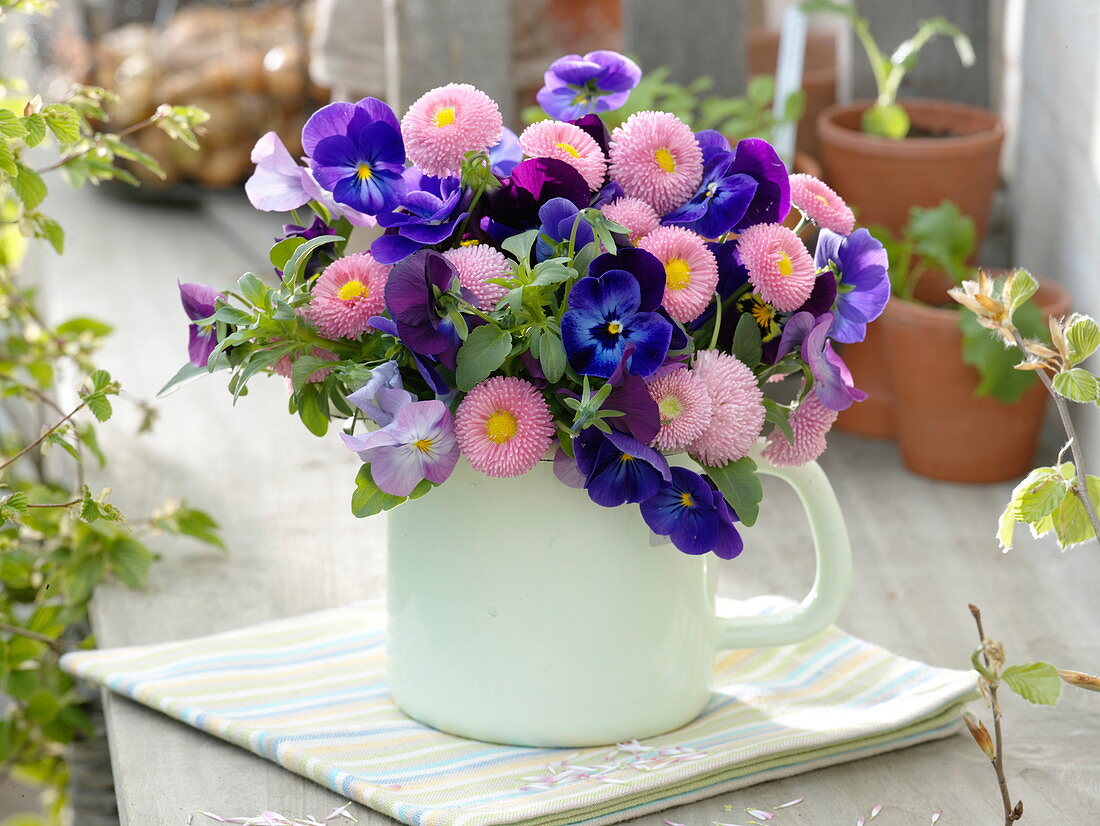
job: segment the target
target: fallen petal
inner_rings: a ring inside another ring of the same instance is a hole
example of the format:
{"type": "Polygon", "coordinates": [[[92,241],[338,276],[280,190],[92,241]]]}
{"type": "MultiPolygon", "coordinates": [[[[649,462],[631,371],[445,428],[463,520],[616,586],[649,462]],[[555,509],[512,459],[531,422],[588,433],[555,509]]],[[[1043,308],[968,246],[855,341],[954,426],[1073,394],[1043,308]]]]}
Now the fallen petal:
{"type": "Polygon", "coordinates": [[[939,821],[942,814],[941,810],[933,813],[931,820],[931,824],[935,824],[939,821]]]}
{"type": "Polygon", "coordinates": [[[871,810],[870,819],[875,819],[883,810],[883,805],[877,805],[871,810]]]}
{"type": "Polygon", "coordinates": [[[800,797],[774,807],[777,810],[791,807],[799,804],[803,802],[804,798],[800,797]]]}
{"type": "Polygon", "coordinates": [[[756,809],[746,809],[745,811],[752,817],[756,819],[765,821],[773,819],[774,815],[772,813],[756,809]]]}

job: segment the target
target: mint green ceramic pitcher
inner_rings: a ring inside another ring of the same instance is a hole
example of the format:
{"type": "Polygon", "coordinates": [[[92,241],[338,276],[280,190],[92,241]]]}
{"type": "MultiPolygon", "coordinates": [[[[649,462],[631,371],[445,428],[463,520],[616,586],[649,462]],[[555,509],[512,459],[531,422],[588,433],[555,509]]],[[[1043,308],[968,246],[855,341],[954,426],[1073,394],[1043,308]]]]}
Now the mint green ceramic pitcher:
{"type": "Polygon", "coordinates": [[[838,616],[850,582],[850,544],[837,500],[824,473],[816,463],[790,468],[774,467],[761,458],[759,446],[752,454],[761,472],[781,478],[796,490],[808,515],[816,551],[817,571],[813,589],[800,605],[783,614],[722,619],[714,612],[718,564],[735,565],[712,556],[687,556],[668,544],[655,545],[636,505],[605,509],[557,480],[548,460],[518,479],[491,478],[476,472],[462,459],[450,480],[424,498],[405,504],[389,513],[388,630],[389,683],[394,701],[411,717],[435,728],[469,738],[515,745],[573,747],[607,744],[664,733],[692,721],[709,701],[714,658],[720,650],[785,645],[819,633],[838,616]]]}

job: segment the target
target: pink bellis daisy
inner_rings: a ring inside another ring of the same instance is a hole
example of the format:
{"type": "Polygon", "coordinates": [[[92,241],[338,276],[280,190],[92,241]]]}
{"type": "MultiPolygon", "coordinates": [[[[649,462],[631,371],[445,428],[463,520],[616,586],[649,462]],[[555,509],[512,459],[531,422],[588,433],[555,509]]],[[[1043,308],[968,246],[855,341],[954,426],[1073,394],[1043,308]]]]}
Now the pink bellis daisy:
{"type": "Polygon", "coordinates": [[[666,278],[663,305],[673,319],[685,324],[691,322],[703,312],[712,298],[718,281],[718,267],[715,257],[702,237],[690,230],[680,227],[666,226],[655,229],[639,241],[638,246],[654,255],[664,266],[666,278]]]}
{"type": "Polygon", "coordinates": [[[532,158],[552,158],[563,161],[580,173],[591,190],[595,191],[602,187],[606,173],[607,161],[598,143],[586,132],[574,124],[544,119],[529,126],[519,135],[519,144],[524,154],[532,158]]]}
{"type": "Polygon", "coordinates": [[[453,83],[429,91],[412,104],[401,121],[401,131],[408,157],[425,174],[442,177],[458,174],[464,157],[468,152],[484,150],[499,142],[503,129],[502,115],[496,103],[483,92],[468,84],[453,83]]]}
{"type": "Polygon", "coordinates": [[[800,173],[789,177],[792,204],[820,227],[827,229],[842,235],[849,235],[854,230],[855,218],[852,210],[836,192],[822,181],[808,174],[800,173]]]}
{"type": "Polygon", "coordinates": [[[692,371],[705,385],[710,395],[712,406],[712,417],[706,428],[688,448],[690,455],[704,465],[721,466],[746,456],[758,438],[766,418],[762,394],[753,371],[734,356],[715,350],[704,350],[696,354],[692,371]]]}
{"type": "Polygon", "coordinates": [[[311,303],[303,314],[324,336],[334,339],[354,339],[371,329],[368,319],[381,313],[385,308],[384,291],[390,266],[379,263],[367,252],[342,257],[325,268],[313,287],[311,303]]]}
{"type": "Polygon", "coordinates": [[[799,404],[790,417],[790,423],[793,434],[793,443],[788,441],[786,435],[778,429],[769,435],[766,446],[762,453],[763,457],[776,466],[786,466],[803,465],[818,458],[826,448],[826,436],[838,416],[837,412],[824,407],[816,393],[809,393],[799,404]]]}
{"type": "Polygon", "coordinates": [[[508,288],[488,282],[489,280],[511,277],[513,273],[506,257],[493,247],[482,244],[474,244],[444,251],[443,256],[457,269],[461,285],[474,293],[478,301],[478,308],[483,311],[492,311],[508,292],[508,288]]]}
{"type": "Polygon", "coordinates": [[[631,243],[637,245],[643,237],[657,228],[660,223],[660,219],[656,212],[650,205],[638,198],[626,197],[621,197],[600,209],[605,217],[627,228],[631,243]]]}
{"type": "Polygon", "coordinates": [[[653,444],[662,451],[669,452],[684,450],[702,434],[710,422],[712,407],[710,394],[702,379],[690,370],[681,368],[670,371],[648,383],[648,391],[658,407],[660,429],[653,444]]]}
{"type": "Polygon", "coordinates": [[[748,273],[749,280],[762,299],[784,312],[794,311],[803,305],[809,297],[814,285],[816,273],[813,260],[804,244],[792,230],[779,224],[757,224],[746,229],[737,239],[737,250],[748,273]]]}
{"type": "Polygon", "coordinates": [[[530,383],[520,378],[496,376],[477,384],[464,398],[456,411],[456,432],[461,452],[476,470],[493,477],[512,477],[521,475],[531,470],[551,445],[554,429],[551,412],[540,392],[530,383]]]}
{"type": "Polygon", "coordinates": [[[680,206],[694,194],[702,178],[703,165],[701,149],[691,129],[672,113],[644,111],[633,114],[612,133],[610,145],[611,177],[621,185],[626,195],[644,200],[662,215],[680,206]]]}

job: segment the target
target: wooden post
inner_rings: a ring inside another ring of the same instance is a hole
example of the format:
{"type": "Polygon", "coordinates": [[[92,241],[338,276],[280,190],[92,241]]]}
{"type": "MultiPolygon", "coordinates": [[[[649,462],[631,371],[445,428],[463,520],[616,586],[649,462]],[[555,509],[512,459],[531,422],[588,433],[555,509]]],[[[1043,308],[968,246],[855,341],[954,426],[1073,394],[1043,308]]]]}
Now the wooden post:
{"type": "MultiPolygon", "coordinates": [[[[990,56],[991,8],[999,0],[909,0],[901,4],[893,0],[859,0],[859,12],[869,20],[871,32],[882,51],[889,55],[902,42],[914,34],[921,20],[941,15],[959,26],[972,40],[976,57],[976,63],[970,68],[962,67],[950,37],[940,37],[927,45],[920,53],[916,67],[907,73],[898,97],[928,97],[989,106],[994,67],[990,56]]],[[[850,38],[853,96],[858,99],[875,97],[876,89],[869,63],[857,38],[850,38]]]]}
{"type": "Polygon", "coordinates": [[[385,0],[386,80],[387,100],[396,111],[402,111],[419,96],[432,88],[452,82],[470,83],[483,91],[499,104],[506,124],[514,122],[515,96],[512,65],[512,8],[510,0],[385,0]]]}
{"type": "Polygon", "coordinates": [[[645,73],[662,66],[670,66],[670,80],[684,84],[702,75],[713,78],[715,94],[739,95],[744,93],[746,81],[746,0],[691,0],[687,2],[670,2],[666,0],[623,0],[623,27],[626,53],[636,59],[645,73]]]}

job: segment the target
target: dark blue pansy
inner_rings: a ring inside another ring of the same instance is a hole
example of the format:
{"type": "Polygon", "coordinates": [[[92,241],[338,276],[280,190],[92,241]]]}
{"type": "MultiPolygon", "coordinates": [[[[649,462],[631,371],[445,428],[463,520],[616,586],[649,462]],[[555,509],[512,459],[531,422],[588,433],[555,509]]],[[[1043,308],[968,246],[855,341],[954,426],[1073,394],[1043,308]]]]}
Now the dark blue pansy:
{"type": "Polygon", "coordinates": [[[739,555],[743,548],[743,541],[734,524],[737,518],[722,496],[703,476],[683,467],[672,467],[669,479],[649,498],[640,503],[640,510],[646,523],[655,534],[669,537],[675,546],[685,554],[698,555],[712,552],[723,559],[731,559],[739,555]]]}
{"type": "Polygon", "coordinates": [[[570,366],[580,374],[610,378],[624,357],[629,372],[644,377],[649,376],[660,367],[668,351],[672,333],[672,324],[656,312],[642,310],[642,293],[637,278],[623,270],[611,270],[598,276],[589,276],[578,281],[573,285],[568,298],[570,308],[562,318],[562,338],[570,366]],[[633,351],[627,354],[628,346],[633,346],[633,351]]]}
{"type": "Polygon", "coordinates": [[[845,237],[824,228],[820,231],[815,256],[815,267],[830,270],[824,277],[834,280],[830,265],[834,266],[839,274],[839,289],[836,298],[836,313],[830,337],[840,342],[851,343],[863,341],[866,334],[866,325],[880,316],[890,296],[890,286],[887,272],[888,258],[883,245],[866,230],[862,228],[845,237]]]}
{"type": "Polygon", "coordinates": [[[643,502],[655,494],[663,484],[671,479],[669,464],[660,453],[628,435],[615,431],[606,434],[591,426],[574,439],[574,451],[577,468],[585,480],[584,486],[593,502],[605,507],[614,507],[627,503],[643,502]]]}
{"type": "Polygon", "coordinates": [[[565,198],[552,198],[539,209],[540,232],[536,245],[536,258],[540,261],[553,257],[559,249],[564,250],[571,237],[574,237],[574,251],[579,251],[594,240],[594,233],[591,225],[580,216],[580,211],[573,202],[565,198]]]}
{"type": "Polygon", "coordinates": [[[410,170],[405,174],[406,180],[414,179],[409,191],[395,210],[378,216],[378,223],[388,231],[371,244],[371,253],[375,259],[384,264],[393,264],[424,247],[442,243],[455,233],[460,222],[467,218],[466,204],[468,197],[463,191],[458,178],[451,177],[439,178],[423,175],[410,170]]]}
{"type": "Polygon", "coordinates": [[[674,322],[662,306],[666,281],[666,277],[663,266],[657,258],[647,251],[635,247],[623,246],[614,253],[605,253],[594,259],[589,268],[589,274],[596,276],[615,269],[624,270],[635,276],[639,283],[641,298],[640,311],[655,311],[670,324],[672,331],[669,346],[670,351],[680,351],[688,346],[688,337],[682,326],[674,322]]]}

